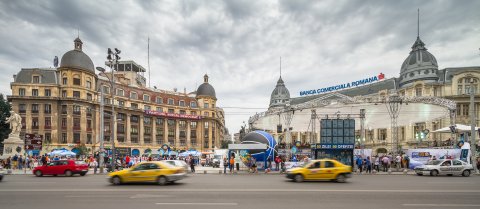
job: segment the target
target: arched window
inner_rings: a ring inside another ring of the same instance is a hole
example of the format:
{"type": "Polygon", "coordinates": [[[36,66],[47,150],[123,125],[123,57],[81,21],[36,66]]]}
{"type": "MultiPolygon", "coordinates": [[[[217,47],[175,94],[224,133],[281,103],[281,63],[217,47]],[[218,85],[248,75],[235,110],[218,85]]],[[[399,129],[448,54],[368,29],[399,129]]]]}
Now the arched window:
{"type": "Polygon", "coordinates": [[[80,75],[76,74],[75,74],[73,78],[73,84],[76,85],[81,85],[81,80],[80,75]]]}
{"type": "Polygon", "coordinates": [[[68,83],[67,73],[66,75],[65,72],[62,76],[62,83],[63,85],[67,85],[68,83]]]}
{"type": "Polygon", "coordinates": [[[479,79],[475,77],[463,77],[458,80],[458,85],[457,92],[458,90],[458,95],[466,94],[470,94],[470,89],[472,89],[475,95],[477,92],[479,80],[479,79]]]}

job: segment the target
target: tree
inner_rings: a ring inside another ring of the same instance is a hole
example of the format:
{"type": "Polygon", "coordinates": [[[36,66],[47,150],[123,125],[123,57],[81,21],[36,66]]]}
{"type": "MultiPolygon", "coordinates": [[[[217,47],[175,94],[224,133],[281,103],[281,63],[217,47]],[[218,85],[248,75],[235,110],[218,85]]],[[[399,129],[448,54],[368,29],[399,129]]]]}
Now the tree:
{"type": "Polygon", "coordinates": [[[78,156],[77,157],[83,156],[88,154],[89,152],[89,150],[84,143],[80,143],[82,144],[78,144],[74,147],[78,149],[78,154],[77,152],[78,156]]]}
{"type": "Polygon", "coordinates": [[[6,118],[10,117],[10,114],[11,106],[9,102],[5,100],[4,95],[2,94],[0,94],[0,153],[3,154],[3,141],[7,138],[8,138],[9,133],[11,132],[9,124],[5,123],[6,119],[6,118]]]}
{"type": "Polygon", "coordinates": [[[228,144],[232,144],[233,142],[230,140],[222,140],[221,143],[221,149],[228,149],[228,144]]]}

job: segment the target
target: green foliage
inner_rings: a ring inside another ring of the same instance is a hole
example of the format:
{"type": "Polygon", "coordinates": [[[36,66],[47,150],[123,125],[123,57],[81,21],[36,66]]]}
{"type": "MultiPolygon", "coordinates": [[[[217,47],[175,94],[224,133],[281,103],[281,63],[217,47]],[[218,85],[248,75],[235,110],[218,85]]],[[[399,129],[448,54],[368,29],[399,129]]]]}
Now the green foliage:
{"type": "Polygon", "coordinates": [[[79,151],[78,155],[80,156],[87,155],[89,151],[89,150],[84,143],[80,143],[82,144],[78,144],[75,146],[79,151]]]}
{"type": "Polygon", "coordinates": [[[3,142],[4,139],[8,138],[9,133],[11,132],[9,124],[5,123],[5,122],[8,117],[10,117],[10,112],[11,108],[10,104],[6,99],[3,94],[0,94],[0,143],[3,142]]]}
{"type": "Polygon", "coordinates": [[[222,140],[221,143],[221,149],[228,149],[228,144],[232,144],[233,142],[229,140],[222,140]]]}

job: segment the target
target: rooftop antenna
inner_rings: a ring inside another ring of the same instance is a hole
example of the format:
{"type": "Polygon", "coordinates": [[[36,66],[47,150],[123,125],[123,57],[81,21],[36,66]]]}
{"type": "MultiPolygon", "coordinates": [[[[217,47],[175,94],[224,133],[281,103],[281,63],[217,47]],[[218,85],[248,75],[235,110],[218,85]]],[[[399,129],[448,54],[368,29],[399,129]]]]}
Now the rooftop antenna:
{"type": "Polygon", "coordinates": [[[417,10],[417,37],[419,37],[419,7],[417,10]]]}
{"type": "Polygon", "coordinates": [[[281,77],[281,55],[280,57],[280,79],[281,77]]]}
{"type": "Polygon", "coordinates": [[[149,55],[149,42],[150,40],[148,36],[147,51],[148,51],[147,53],[147,57],[148,73],[148,85],[149,89],[151,87],[150,84],[150,79],[151,81],[150,76],[150,70],[149,55]]]}

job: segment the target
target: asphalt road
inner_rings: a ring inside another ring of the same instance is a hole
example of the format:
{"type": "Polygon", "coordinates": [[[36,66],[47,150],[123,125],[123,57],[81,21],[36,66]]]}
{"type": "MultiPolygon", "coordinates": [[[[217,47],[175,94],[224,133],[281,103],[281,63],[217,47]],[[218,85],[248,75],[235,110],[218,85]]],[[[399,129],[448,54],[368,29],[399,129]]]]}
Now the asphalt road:
{"type": "Polygon", "coordinates": [[[0,185],[0,209],[54,209],[58,208],[79,209],[92,208],[113,209],[186,208],[193,208],[197,209],[208,208],[273,208],[277,209],[284,208],[292,209],[307,208],[352,208],[359,209],[366,208],[370,209],[375,208],[480,208],[480,176],[462,177],[439,177],[404,175],[356,175],[346,183],[322,182],[313,182],[295,183],[288,180],[283,175],[243,175],[195,174],[177,183],[164,186],[145,184],[126,185],[114,186],[107,183],[106,176],[100,175],[88,175],[84,177],[35,177],[31,175],[8,175],[0,185]]]}

